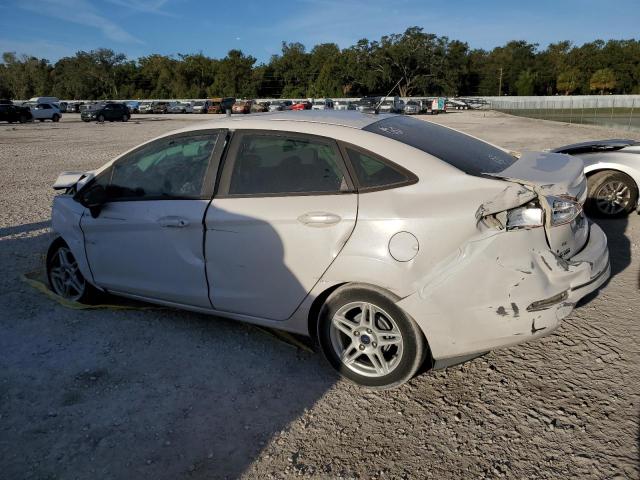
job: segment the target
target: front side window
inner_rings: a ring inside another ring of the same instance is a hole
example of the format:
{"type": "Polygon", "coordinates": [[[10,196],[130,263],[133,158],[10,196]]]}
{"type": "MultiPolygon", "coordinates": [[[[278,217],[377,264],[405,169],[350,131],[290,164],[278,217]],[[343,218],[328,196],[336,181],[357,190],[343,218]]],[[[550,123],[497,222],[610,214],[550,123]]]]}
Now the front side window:
{"type": "Polygon", "coordinates": [[[173,199],[200,199],[205,188],[204,180],[212,152],[218,138],[218,133],[207,133],[161,139],[135,151],[115,162],[113,166],[98,177],[97,182],[105,186],[108,200],[173,199]]]}
{"type": "Polygon", "coordinates": [[[297,137],[262,134],[242,134],[229,156],[221,182],[221,193],[231,195],[275,195],[325,193],[339,193],[349,190],[339,153],[336,145],[326,141],[297,137]]]}

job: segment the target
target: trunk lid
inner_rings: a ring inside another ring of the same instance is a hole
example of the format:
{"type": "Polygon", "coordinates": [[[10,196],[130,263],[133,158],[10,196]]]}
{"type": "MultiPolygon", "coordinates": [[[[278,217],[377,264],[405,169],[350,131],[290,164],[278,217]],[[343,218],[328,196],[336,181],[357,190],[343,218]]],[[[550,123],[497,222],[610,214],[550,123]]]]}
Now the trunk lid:
{"type": "Polygon", "coordinates": [[[75,186],[79,183],[83,185],[92,178],[94,177],[94,172],[90,171],[89,172],[71,171],[66,171],[59,174],[53,186],[53,190],[64,190],[69,189],[75,186]]]}
{"type": "MultiPolygon", "coordinates": [[[[568,259],[581,250],[588,239],[589,227],[582,208],[587,195],[587,184],[582,160],[568,155],[549,152],[523,152],[519,160],[501,172],[488,175],[517,183],[526,187],[534,192],[540,205],[544,212],[544,226],[549,246],[554,253],[563,259],[568,259]]],[[[494,199],[486,205],[495,211],[495,204],[511,204],[513,208],[531,200],[532,195],[513,195],[513,189],[505,189],[509,198],[504,202],[494,199]],[[518,199],[523,200],[517,206],[518,199]]]]}

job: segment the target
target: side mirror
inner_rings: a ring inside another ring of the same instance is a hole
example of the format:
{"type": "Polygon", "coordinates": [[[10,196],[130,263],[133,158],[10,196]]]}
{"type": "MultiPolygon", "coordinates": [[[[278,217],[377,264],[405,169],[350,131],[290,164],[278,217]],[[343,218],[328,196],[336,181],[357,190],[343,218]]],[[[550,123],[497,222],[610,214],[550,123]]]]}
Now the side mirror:
{"type": "Polygon", "coordinates": [[[93,218],[97,218],[108,198],[104,186],[100,185],[94,185],[85,192],[81,194],[79,200],[82,205],[89,209],[93,218]]]}

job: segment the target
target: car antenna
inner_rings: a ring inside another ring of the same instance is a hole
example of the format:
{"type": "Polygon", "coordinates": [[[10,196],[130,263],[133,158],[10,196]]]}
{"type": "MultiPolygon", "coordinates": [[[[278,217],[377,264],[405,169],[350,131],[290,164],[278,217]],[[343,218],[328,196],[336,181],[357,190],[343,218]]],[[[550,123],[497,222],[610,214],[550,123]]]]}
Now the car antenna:
{"type": "Polygon", "coordinates": [[[383,102],[393,91],[399,85],[402,80],[402,78],[400,78],[388,93],[386,96],[382,97],[374,109],[374,114],[379,114],[379,109],[383,102]]]}

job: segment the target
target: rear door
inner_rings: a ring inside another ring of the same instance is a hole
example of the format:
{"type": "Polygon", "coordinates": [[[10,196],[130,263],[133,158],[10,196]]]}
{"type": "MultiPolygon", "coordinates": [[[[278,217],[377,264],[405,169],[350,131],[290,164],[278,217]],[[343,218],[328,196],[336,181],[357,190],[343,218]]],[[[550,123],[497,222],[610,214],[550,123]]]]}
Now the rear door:
{"type": "Polygon", "coordinates": [[[108,201],[95,219],[86,211],[81,220],[87,258],[96,284],[112,291],[206,308],[210,308],[203,252],[203,217],[212,196],[217,165],[226,133],[220,130],[200,130],[159,139],[119,159],[108,169],[101,173],[87,189],[100,185],[106,189],[108,201]]]}
{"type": "Polygon", "coordinates": [[[335,141],[324,138],[281,132],[240,131],[234,134],[221,174],[218,191],[206,215],[205,252],[211,302],[216,310],[284,321],[293,313],[336,257],[354,230],[357,212],[357,197],[335,141]]]}

